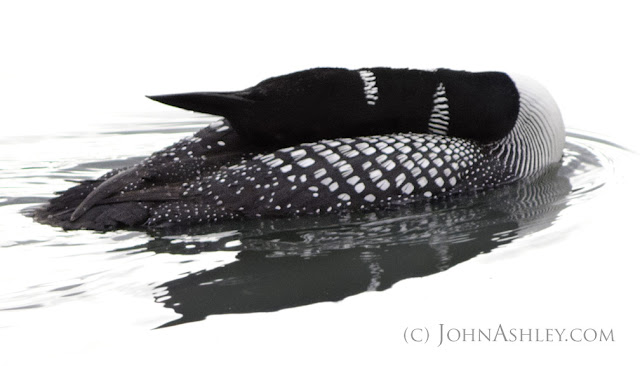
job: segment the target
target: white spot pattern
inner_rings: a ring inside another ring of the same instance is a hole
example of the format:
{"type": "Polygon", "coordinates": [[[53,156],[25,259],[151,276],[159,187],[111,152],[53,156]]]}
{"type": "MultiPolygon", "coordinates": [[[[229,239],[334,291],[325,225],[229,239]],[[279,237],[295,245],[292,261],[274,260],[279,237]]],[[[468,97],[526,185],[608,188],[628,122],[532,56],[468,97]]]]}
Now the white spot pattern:
{"type": "MultiPolygon", "coordinates": [[[[160,204],[153,210],[150,225],[170,220],[185,222],[208,222],[243,216],[265,217],[271,213],[296,215],[338,211],[350,208],[377,207],[391,202],[440,197],[482,184],[497,172],[498,167],[483,161],[485,152],[481,146],[470,141],[437,135],[406,133],[343,139],[323,140],[282,149],[242,161],[225,169],[213,171],[183,185],[181,193],[188,201],[187,206],[182,202],[168,202],[160,204]]],[[[202,148],[209,150],[216,142],[207,142],[202,148]]],[[[195,157],[200,151],[189,148],[195,157]]]]}

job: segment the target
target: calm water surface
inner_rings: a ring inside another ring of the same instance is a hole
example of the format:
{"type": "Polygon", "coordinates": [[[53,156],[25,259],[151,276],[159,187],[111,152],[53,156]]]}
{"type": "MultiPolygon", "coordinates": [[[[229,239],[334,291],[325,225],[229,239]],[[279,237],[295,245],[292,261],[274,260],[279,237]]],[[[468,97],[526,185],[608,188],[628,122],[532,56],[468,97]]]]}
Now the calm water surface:
{"type": "MultiPolygon", "coordinates": [[[[213,120],[195,115],[192,119],[161,122],[103,125],[96,132],[5,138],[0,140],[0,226],[0,332],[16,332],[63,326],[72,328],[92,317],[83,313],[100,312],[98,328],[106,323],[126,329],[146,330],[164,328],[169,336],[187,323],[206,322],[240,313],[285,312],[300,306],[341,300],[373,291],[383,291],[406,279],[430,276],[477,257],[510,246],[531,235],[559,238],[581,228],[564,210],[597,198],[607,185],[615,184],[616,161],[621,155],[635,160],[633,153],[595,136],[574,132],[569,132],[562,164],[529,181],[473,195],[456,197],[426,205],[415,205],[382,212],[287,219],[251,220],[196,227],[181,231],[120,231],[105,233],[89,231],[65,231],[33,222],[27,215],[35,207],[76,181],[98,177],[108,170],[133,164],[146,155],[192,133],[213,120]]],[[[430,291],[423,286],[414,286],[417,292],[430,291]]],[[[527,247],[515,251],[526,256],[527,247]]],[[[323,316],[323,308],[318,308],[315,315],[323,316]]]]}

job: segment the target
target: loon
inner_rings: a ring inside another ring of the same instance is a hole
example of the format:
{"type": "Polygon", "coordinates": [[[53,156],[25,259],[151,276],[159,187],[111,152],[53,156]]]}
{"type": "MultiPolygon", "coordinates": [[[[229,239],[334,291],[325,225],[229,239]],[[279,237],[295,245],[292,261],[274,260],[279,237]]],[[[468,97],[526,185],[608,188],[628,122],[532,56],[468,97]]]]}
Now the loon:
{"type": "Polygon", "coordinates": [[[67,229],[107,230],[124,227],[163,227],[217,222],[230,219],[305,215],[357,210],[370,210],[488,189],[530,177],[561,160],[565,137],[564,125],[557,105],[547,90],[532,79],[500,72],[470,72],[445,69],[425,70],[381,68],[354,69],[316,68],[267,79],[250,88],[235,92],[204,92],[149,96],[153,100],[173,106],[224,117],[187,138],[151,155],[132,167],[112,171],[95,180],[85,181],[69,189],[35,211],[35,220],[67,229]]]}

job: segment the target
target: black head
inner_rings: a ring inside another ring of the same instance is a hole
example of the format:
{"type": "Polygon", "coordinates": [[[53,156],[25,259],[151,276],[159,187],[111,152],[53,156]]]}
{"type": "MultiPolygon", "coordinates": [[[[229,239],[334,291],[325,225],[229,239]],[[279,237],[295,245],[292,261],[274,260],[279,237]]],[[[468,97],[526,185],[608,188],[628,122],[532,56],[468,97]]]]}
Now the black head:
{"type": "Polygon", "coordinates": [[[445,134],[485,142],[494,141],[505,136],[512,128],[518,114],[518,91],[507,74],[496,72],[475,73],[442,69],[431,71],[404,69],[376,68],[353,70],[334,68],[317,68],[267,79],[253,87],[241,91],[219,93],[207,92],[154,96],[149,98],[171,105],[195,111],[225,116],[242,137],[263,145],[280,145],[293,144],[327,138],[359,136],[400,132],[421,132],[430,133],[429,122],[434,110],[434,98],[438,88],[443,89],[447,99],[448,126],[445,134]]]}
{"type": "Polygon", "coordinates": [[[495,141],[507,135],[514,127],[519,111],[519,93],[513,81],[507,74],[500,72],[483,72],[477,73],[444,69],[438,69],[435,76],[443,84],[448,102],[449,119],[450,119],[447,135],[452,136],[471,139],[483,142],[495,141]]]}

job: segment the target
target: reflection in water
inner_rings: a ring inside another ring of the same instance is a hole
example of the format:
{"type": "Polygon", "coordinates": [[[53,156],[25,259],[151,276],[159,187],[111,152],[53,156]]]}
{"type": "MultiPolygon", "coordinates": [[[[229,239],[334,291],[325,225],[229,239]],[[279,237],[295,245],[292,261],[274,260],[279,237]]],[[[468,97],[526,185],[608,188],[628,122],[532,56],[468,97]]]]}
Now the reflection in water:
{"type": "Polygon", "coordinates": [[[265,312],[326,301],[335,301],[366,291],[382,291],[403,279],[425,276],[442,271],[529,233],[535,232],[550,226],[570,199],[582,193],[572,189],[571,179],[580,172],[600,165],[597,158],[587,150],[574,145],[567,152],[563,165],[552,168],[534,179],[491,191],[452,198],[421,207],[416,205],[385,212],[293,219],[257,220],[191,229],[188,233],[165,232],[141,247],[122,249],[130,252],[143,251],[181,255],[196,254],[205,251],[239,251],[235,262],[210,270],[199,271],[161,285],[155,299],[183,316],[162,327],[201,320],[212,314],[265,312]],[[228,235],[207,240],[206,232],[227,232],[228,235]]]}
{"type": "MultiPolygon", "coordinates": [[[[147,151],[173,142],[177,136],[145,132],[136,137],[137,150],[109,160],[76,159],[77,150],[59,149],[66,142],[55,138],[49,142],[51,161],[42,161],[38,155],[25,163],[25,154],[43,149],[44,139],[22,144],[20,157],[0,171],[0,180],[5,188],[0,198],[0,216],[5,227],[0,247],[6,276],[0,285],[0,312],[10,323],[21,324],[27,319],[55,319],[66,308],[55,305],[70,303],[89,308],[98,304],[110,310],[113,295],[134,293],[149,301],[127,303],[118,298],[118,305],[132,309],[139,305],[155,309],[152,299],[177,313],[180,318],[163,325],[168,326],[200,320],[212,314],[263,312],[326,301],[335,301],[367,291],[382,291],[404,279],[437,273],[528,234],[543,230],[558,221],[561,225],[571,221],[572,216],[558,215],[566,207],[594,197],[594,191],[610,178],[615,163],[606,156],[620,156],[621,149],[596,137],[569,133],[562,165],[533,180],[474,195],[465,195],[427,204],[400,207],[381,212],[318,216],[293,219],[251,220],[191,228],[185,232],[120,232],[103,233],[88,231],[67,232],[33,223],[16,214],[32,212],[28,204],[45,202],[54,190],[68,189],[67,180],[91,179],[110,169],[132,164],[138,159],[126,156],[145,156],[147,151]],[[235,255],[235,261],[222,265],[235,255]]],[[[123,133],[101,136],[96,156],[107,156],[110,150],[126,141],[123,133]]],[[[13,143],[0,146],[13,153],[16,148],[13,143]]],[[[151,323],[156,327],[164,322],[152,316],[151,323]]],[[[149,128],[163,128],[155,123],[149,128]]],[[[138,319],[138,309],[131,314],[138,319]]]]}

